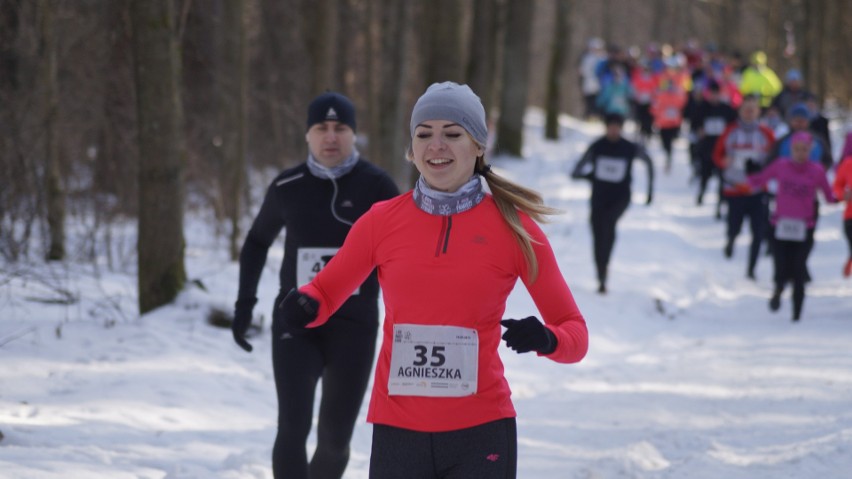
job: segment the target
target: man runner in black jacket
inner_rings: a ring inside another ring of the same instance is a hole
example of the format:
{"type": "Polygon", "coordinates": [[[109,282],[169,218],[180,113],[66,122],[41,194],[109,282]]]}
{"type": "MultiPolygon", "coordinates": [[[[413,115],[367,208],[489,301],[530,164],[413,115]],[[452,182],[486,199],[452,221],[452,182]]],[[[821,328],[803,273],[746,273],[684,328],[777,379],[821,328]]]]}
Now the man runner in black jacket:
{"type": "Polygon", "coordinates": [[[330,261],[343,242],[352,224],[374,204],[400,194],[397,186],[385,172],[360,158],[355,145],[355,110],[349,99],[337,93],[327,92],[314,99],[309,106],[306,137],[309,151],[307,161],[278,175],[271,184],[241,250],[239,288],[233,327],[234,340],[249,353],[252,348],[244,336],[251,322],[257,287],[270,247],[282,229],[286,228],[283,262],[279,273],[280,291],[273,310],[273,364],[279,408],[277,437],[273,449],[273,473],[275,478],[302,479],[339,479],[344,473],[349,457],[349,443],[368,382],[374,356],[378,323],[378,284],[375,270],[324,327],[298,334],[288,331],[278,305],[289,290],[307,283],[330,261]],[[305,443],[312,427],[315,392],[320,377],[322,382],[316,449],[309,463],[305,443]]]}

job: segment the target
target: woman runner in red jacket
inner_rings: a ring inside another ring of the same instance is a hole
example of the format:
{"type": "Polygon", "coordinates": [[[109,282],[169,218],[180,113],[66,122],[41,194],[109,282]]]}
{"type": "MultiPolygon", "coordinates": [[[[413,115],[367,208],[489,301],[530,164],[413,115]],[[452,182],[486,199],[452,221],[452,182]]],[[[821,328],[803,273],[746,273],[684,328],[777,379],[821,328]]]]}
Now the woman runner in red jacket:
{"type": "Polygon", "coordinates": [[[837,199],[841,201],[846,201],[846,207],[843,214],[844,224],[844,231],[849,247],[849,255],[843,267],[843,276],[849,278],[852,274],[852,132],[847,134],[840,161],[838,165],[833,186],[834,193],[837,199]]]}
{"type": "Polygon", "coordinates": [[[394,199],[378,203],[354,224],[341,250],[310,283],[290,293],[279,305],[292,328],[320,327],[372,269],[376,267],[385,306],[383,337],[367,419],[374,424],[370,479],[505,478],[516,478],[516,418],[498,349],[503,325],[506,345],[519,353],[532,352],[563,364],[581,361],[588,348],[588,335],[585,322],[560,271],[549,242],[535,221],[557,212],[543,205],[540,195],[495,174],[484,161],[487,132],[485,112],[479,99],[468,86],[445,82],[431,85],[415,104],[410,125],[412,140],[408,157],[422,175],[413,190],[394,199]],[[525,284],[542,318],[502,319],[507,298],[519,278],[525,284]],[[481,179],[487,181],[491,194],[484,192],[481,179]]]}

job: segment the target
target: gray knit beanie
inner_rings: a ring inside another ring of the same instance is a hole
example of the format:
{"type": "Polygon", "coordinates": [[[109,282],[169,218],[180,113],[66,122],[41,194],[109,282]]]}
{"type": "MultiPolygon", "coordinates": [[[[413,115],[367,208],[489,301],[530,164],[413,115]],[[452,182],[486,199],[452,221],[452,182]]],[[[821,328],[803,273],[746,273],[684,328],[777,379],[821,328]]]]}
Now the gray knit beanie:
{"type": "Polygon", "coordinates": [[[467,86],[448,81],[440,83],[433,83],[416,102],[411,115],[410,130],[412,138],[417,125],[429,120],[444,120],[456,123],[463,127],[480,145],[486,145],[488,133],[484,108],[479,97],[467,86]]]}

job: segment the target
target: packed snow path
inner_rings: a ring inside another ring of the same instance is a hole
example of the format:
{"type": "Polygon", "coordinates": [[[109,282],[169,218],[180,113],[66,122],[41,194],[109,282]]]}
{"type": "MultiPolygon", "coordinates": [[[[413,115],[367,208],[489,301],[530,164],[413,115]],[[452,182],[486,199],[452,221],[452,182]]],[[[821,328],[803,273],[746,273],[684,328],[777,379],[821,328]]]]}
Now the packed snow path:
{"type": "MultiPolygon", "coordinates": [[[[772,271],[770,257],[760,258],[756,282],[745,279],[747,231],[740,238],[732,260],[722,258],[724,224],[713,217],[715,195],[708,195],[704,206],[695,206],[683,139],[677,143],[674,170],[664,175],[658,141],[650,145],[658,166],[654,205],[644,206],[645,172],[640,164],[634,170],[634,202],[619,225],[607,296],[596,295],[588,220],[588,184],[569,180],[566,173],[601,127],[566,119],[560,143],[541,141],[540,115],[529,114],[525,160],[493,159],[498,171],[542,191],[550,204],[567,211],[545,227],[565,275],[588,322],[591,346],[587,358],[578,365],[562,365],[501,349],[519,416],[519,477],[564,479],[655,478],[844,478],[852,468],[852,282],[839,275],[846,254],[839,206],[823,207],[810,267],[812,277],[801,323],[790,322],[789,290],[778,314],[767,311],[772,271]]],[[[0,363],[0,479],[271,478],[270,457],[275,431],[276,404],[270,361],[268,309],[276,293],[280,248],[272,251],[262,279],[258,312],[268,318],[249,355],[234,345],[229,330],[209,327],[205,319],[211,307],[230,309],[236,294],[238,266],[226,260],[226,246],[205,216],[187,218],[187,267],[191,278],[202,279],[207,291],[191,286],[175,304],[136,320],[133,274],[96,272],[89,266],[2,265],[4,272],[29,270],[0,283],[0,363]],[[39,301],[56,296],[47,283],[61,286],[82,299],[72,305],[52,305],[39,301]]],[[[363,413],[355,432],[347,479],[367,478],[371,430],[363,413]]],[[[522,284],[509,299],[506,318],[536,314],[522,284]]],[[[130,227],[123,245],[132,249],[134,238],[130,227]]]]}

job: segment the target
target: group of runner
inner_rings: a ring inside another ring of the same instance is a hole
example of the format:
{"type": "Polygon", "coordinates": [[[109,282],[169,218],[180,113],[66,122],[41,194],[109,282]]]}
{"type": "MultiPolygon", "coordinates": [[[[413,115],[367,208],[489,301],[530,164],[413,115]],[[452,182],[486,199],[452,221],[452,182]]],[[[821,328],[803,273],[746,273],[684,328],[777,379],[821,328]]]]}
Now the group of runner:
{"type": "MultiPolygon", "coordinates": [[[[696,203],[702,205],[711,178],[718,178],[718,198],[715,214],[720,220],[726,204],[726,240],[722,255],[733,258],[736,240],[747,217],[752,235],[745,276],[755,280],[755,268],[764,240],[774,260],[774,289],[768,305],[773,312],[779,310],[781,296],[787,283],[793,283],[792,320],[800,320],[806,285],[811,279],[805,263],[813,247],[813,235],[819,216],[818,189],[828,203],[852,200],[852,132],[848,137],[837,163],[833,160],[828,125],[816,97],[806,88],[801,71],[790,69],[782,79],[768,66],[765,53],[757,51],[745,63],[740,55],[725,55],[712,48],[702,49],[692,42],[680,51],[651,44],[645,52],[606,47],[600,39],[592,39],[579,65],[587,118],[603,117],[608,133],[591,145],[571,175],[593,180],[591,216],[600,293],[606,293],[606,271],[615,236],[615,223],[626,208],[627,203],[615,210],[602,208],[602,204],[616,202],[629,192],[630,166],[634,158],[642,158],[649,166],[649,203],[652,194],[653,170],[644,147],[656,132],[665,153],[665,172],[672,170],[672,142],[684,130],[688,131],[690,159],[697,188],[696,203]],[[627,140],[618,132],[619,151],[615,154],[612,124],[622,125],[627,117],[636,123],[635,143],[627,140]]],[[[848,205],[844,215],[844,229],[849,245],[849,255],[842,268],[844,277],[852,276],[852,206],[848,205]]]]}
{"type": "MultiPolygon", "coordinates": [[[[498,349],[501,342],[519,354],[533,353],[559,363],[578,363],[588,350],[588,330],[548,241],[537,223],[557,211],[546,206],[541,195],[492,171],[485,157],[489,136],[485,110],[478,96],[468,86],[447,82],[432,84],[415,103],[409,124],[411,140],[406,158],[421,175],[412,191],[401,194],[386,172],[363,160],[355,146],[356,114],[351,100],[331,91],[314,98],[307,111],[305,161],[279,174],[270,185],[241,251],[239,287],[232,328],[235,343],[251,353],[247,337],[257,299],[257,289],[270,247],[286,227],[284,255],[279,273],[280,292],[272,308],[272,357],[278,404],[278,432],[272,451],[273,477],[340,479],[349,460],[349,444],[369,378],[379,332],[378,295],[381,286],[385,314],[367,418],[373,425],[369,478],[515,478],[517,473],[517,423],[498,349]],[[507,297],[519,279],[534,299],[537,317],[503,318],[507,297]],[[322,387],[313,454],[308,458],[307,439],[314,426],[313,404],[319,383],[322,387]]],[[[633,160],[644,160],[648,176],[647,204],[653,200],[654,167],[644,147],[656,129],[666,152],[666,171],[672,169],[672,145],[687,117],[692,135],[692,158],[701,179],[697,201],[701,204],[708,181],[716,171],[727,207],[728,229],[724,255],[731,258],[745,216],[751,221],[752,239],[747,274],[751,277],[765,230],[775,256],[775,288],[769,307],[777,311],[785,284],[793,282],[793,320],[800,318],[807,278],[806,259],[812,247],[818,214],[815,193],[820,188],[827,200],[852,202],[852,135],[848,136],[832,192],[826,174],[834,167],[813,99],[802,87],[802,75],[790,71],[779,88],[760,54],[753,56],[752,65],[740,71],[694,49],[674,54],[650,48],[648,58],[636,62],[619,51],[583,62],[583,86],[590,114],[603,116],[607,133],[590,146],[571,176],[593,181],[591,218],[600,294],[606,294],[607,269],[615,241],[615,224],[630,204],[633,160]],[[623,136],[624,122],[632,116],[639,125],[638,142],[623,136]]],[[[844,216],[851,252],[843,273],[852,274],[852,208],[844,216]]],[[[589,44],[594,55],[604,45],[597,41],[589,44]]]]}

